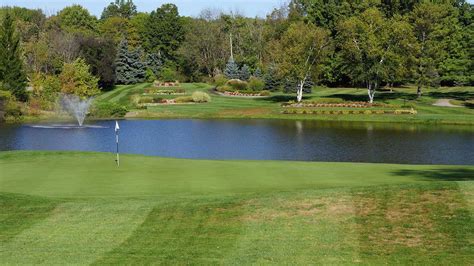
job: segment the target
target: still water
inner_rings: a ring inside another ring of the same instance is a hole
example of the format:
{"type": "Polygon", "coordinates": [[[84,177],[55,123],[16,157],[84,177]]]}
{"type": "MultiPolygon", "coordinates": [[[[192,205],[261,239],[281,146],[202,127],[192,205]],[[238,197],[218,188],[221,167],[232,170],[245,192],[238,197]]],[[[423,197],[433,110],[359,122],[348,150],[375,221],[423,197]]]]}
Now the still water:
{"type": "MultiPolygon", "coordinates": [[[[218,159],[273,160],[329,161],[424,164],[451,164],[474,165],[474,128],[368,123],[345,123],[310,121],[260,120],[122,120],[120,124],[120,151],[126,153],[184,158],[218,159]]],[[[48,128],[48,124],[36,125],[10,125],[0,124],[0,150],[72,150],[110,152],[115,152],[115,135],[114,131],[115,121],[87,122],[92,128],[48,128]]]]}

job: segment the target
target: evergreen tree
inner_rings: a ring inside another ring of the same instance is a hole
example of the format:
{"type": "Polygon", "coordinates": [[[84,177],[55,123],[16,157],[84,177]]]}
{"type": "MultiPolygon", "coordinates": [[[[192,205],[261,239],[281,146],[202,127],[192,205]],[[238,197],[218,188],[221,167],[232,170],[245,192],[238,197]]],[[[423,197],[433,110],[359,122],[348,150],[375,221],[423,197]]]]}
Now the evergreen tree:
{"type": "Polygon", "coordinates": [[[185,31],[183,25],[183,19],[180,17],[177,6],[173,4],[164,4],[155,11],[151,12],[145,23],[144,42],[144,47],[147,52],[161,52],[165,60],[176,61],[178,54],[178,50],[184,38],[185,31]]]}
{"type": "Polygon", "coordinates": [[[2,27],[0,29],[0,86],[12,92],[12,93],[18,100],[25,101],[27,100],[26,86],[27,80],[20,52],[20,39],[18,35],[15,31],[15,27],[13,24],[13,18],[8,12],[3,19],[2,27]]]}
{"type": "Polygon", "coordinates": [[[142,60],[142,54],[141,47],[129,52],[130,66],[130,67],[132,74],[130,82],[131,83],[133,84],[142,82],[145,80],[146,72],[146,67],[142,60]]]}
{"type": "Polygon", "coordinates": [[[247,66],[249,65],[244,64],[240,71],[239,72],[239,79],[246,81],[249,80],[250,76],[251,76],[249,67],[247,66]]]}
{"type": "Polygon", "coordinates": [[[229,79],[237,79],[240,77],[240,73],[238,65],[237,65],[232,57],[231,57],[228,62],[224,71],[224,75],[229,79]]]}
{"type": "Polygon", "coordinates": [[[258,66],[253,75],[253,76],[261,79],[262,77],[262,72],[260,68],[258,66]]]}
{"type": "Polygon", "coordinates": [[[268,90],[273,91],[279,90],[278,89],[281,84],[281,83],[277,75],[277,72],[275,66],[270,66],[267,71],[264,77],[264,78],[266,86],[265,88],[268,90]]]}
{"type": "Polygon", "coordinates": [[[161,55],[156,53],[149,53],[151,54],[147,54],[146,61],[146,65],[147,69],[150,69],[156,77],[159,76],[163,63],[161,59],[161,55]]]}
{"type": "Polygon", "coordinates": [[[116,75],[116,82],[119,84],[130,84],[132,79],[131,76],[132,78],[131,64],[130,53],[128,49],[128,43],[126,39],[123,39],[120,43],[118,48],[117,51],[116,59],[115,63],[116,67],[115,71],[116,75]]]}
{"type": "MultiPolygon", "coordinates": [[[[285,80],[284,88],[284,92],[287,93],[296,93],[299,87],[299,82],[295,79],[294,79],[289,78],[285,80]]],[[[306,79],[303,86],[303,92],[306,93],[311,93],[312,91],[312,87],[314,86],[314,82],[310,79],[306,79]]]]}

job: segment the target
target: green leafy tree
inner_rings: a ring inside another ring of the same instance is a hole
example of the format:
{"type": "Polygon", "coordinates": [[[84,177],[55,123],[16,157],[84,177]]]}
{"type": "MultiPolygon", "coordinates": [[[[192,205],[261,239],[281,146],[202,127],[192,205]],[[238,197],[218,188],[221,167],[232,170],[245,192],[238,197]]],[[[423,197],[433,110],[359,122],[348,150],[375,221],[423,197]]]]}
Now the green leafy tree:
{"type": "Polygon", "coordinates": [[[180,49],[180,54],[189,64],[193,64],[204,74],[210,77],[213,75],[213,71],[218,68],[222,69],[222,67],[225,63],[225,58],[227,58],[227,42],[225,34],[222,29],[223,25],[217,20],[212,20],[212,18],[200,18],[189,24],[186,31],[186,37],[180,49]]]}
{"type": "Polygon", "coordinates": [[[99,77],[99,87],[102,89],[111,89],[115,84],[116,77],[115,74],[115,66],[116,46],[113,41],[109,39],[99,38],[87,36],[82,36],[78,39],[80,54],[80,56],[85,59],[90,66],[91,73],[95,76],[99,77]]]}
{"type": "Polygon", "coordinates": [[[86,98],[91,97],[97,95],[100,91],[98,85],[99,78],[95,77],[90,71],[90,67],[83,58],[77,58],[74,62],[70,63],[65,63],[62,71],[59,77],[61,85],[61,92],[65,94],[72,94],[78,96],[82,98],[86,98]]]}
{"type": "Polygon", "coordinates": [[[57,23],[57,26],[63,30],[70,33],[80,33],[88,35],[93,35],[98,32],[97,27],[98,26],[96,17],[90,14],[88,10],[79,5],[73,5],[63,9],[58,13],[56,17],[50,20],[52,24],[57,23]]]}
{"type": "Polygon", "coordinates": [[[101,15],[101,19],[106,19],[112,17],[119,17],[129,19],[135,15],[137,14],[137,8],[135,4],[134,4],[132,0],[115,0],[115,2],[111,2],[104,10],[101,15]]]}
{"type": "Polygon", "coordinates": [[[383,80],[388,80],[388,73],[392,70],[392,67],[400,63],[400,55],[409,52],[408,48],[415,41],[410,38],[412,35],[411,27],[405,22],[401,21],[390,21],[385,19],[380,11],[375,8],[370,8],[359,15],[351,17],[341,22],[338,27],[338,42],[344,62],[344,70],[353,81],[367,84],[369,100],[372,103],[378,87],[383,80]]]}
{"type": "Polygon", "coordinates": [[[9,90],[18,100],[25,101],[28,99],[26,89],[27,78],[25,73],[20,50],[20,39],[18,35],[15,31],[15,28],[12,17],[8,12],[4,18],[0,30],[0,87],[9,90]]]}
{"type": "Polygon", "coordinates": [[[319,76],[322,62],[325,60],[331,49],[329,33],[325,30],[312,24],[308,24],[303,22],[296,22],[289,27],[282,37],[279,43],[276,44],[275,55],[275,61],[278,65],[278,69],[281,77],[288,79],[293,79],[298,81],[297,98],[298,102],[302,101],[304,85],[308,79],[315,79],[319,76]]]}
{"type": "Polygon", "coordinates": [[[184,34],[183,23],[178,11],[178,8],[173,4],[165,4],[156,10],[151,12],[146,22],[145,38],[144,47],[147,53],[155,52],[156,53],[160,52],[165,60],[175,61],[177,57],[179,48],[184,38],[184,34]]]}
{"type": "Polygon", "coordinates": [[[444,33],[447,25],[442,21],[447,15],[447,10],[448,6],[429,3],[424,3],[415,7],[415,8],[410,15],[410,19],[413,26],[415,35],[417,39],[417,54],[416,52],[417,65],[415,75],[417,86],[417,92],[418,96],[421,96],[423,87],[436,84],[438,82],[439,72],[438,66],[441,60],[445,55],[445,51],[442,41],[445,37],[444,33]]]}
{"type": "Polygon", "coordinates": [[[230,57],[228,62],[224,71],[224,75],[229,79],[236,79],[240,78],[240,73],[238,65],[235,62],[232,57],[230,57]]]}

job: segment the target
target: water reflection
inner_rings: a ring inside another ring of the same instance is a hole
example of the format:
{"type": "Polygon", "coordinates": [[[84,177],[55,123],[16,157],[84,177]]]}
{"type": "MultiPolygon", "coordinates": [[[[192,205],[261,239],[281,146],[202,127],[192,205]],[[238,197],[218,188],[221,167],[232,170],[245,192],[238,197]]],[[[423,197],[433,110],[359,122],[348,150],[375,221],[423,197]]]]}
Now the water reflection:
{"type": "MultiPolygon", "coordinates": [[[[447,127],[419,125],[304,121],[270,120],[127,120],[121,122],[121,150],[125,153],[130,153],[185,158],[227,159],[331,161],[378,162],[389,163],[458,164],[474,164],[474,127],[447,127]]],[[[96,121],[89,129],[57,129],[35,128],[25,125],[0,125],[0,150],[75,150],[113,152],[115,148],[114,137],[114,121],[96,121]]]]}

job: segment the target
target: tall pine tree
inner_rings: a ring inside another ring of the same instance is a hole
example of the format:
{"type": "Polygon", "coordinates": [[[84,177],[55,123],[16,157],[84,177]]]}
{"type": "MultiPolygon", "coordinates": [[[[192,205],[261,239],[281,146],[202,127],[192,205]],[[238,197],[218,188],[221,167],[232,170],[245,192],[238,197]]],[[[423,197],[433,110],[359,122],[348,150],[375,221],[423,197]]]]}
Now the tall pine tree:
{"type": "Polygon", "coordinates": [[[142,60],[142,52],[140,48],[138,48],[128,53],[130,54],[129,55],[131,72],[131,79],[130,83],[139,83],[144,81],[145,80],[146,72],[146,67],[142,60]]]}
{"type": "Polygon", "coordinates": [[[18,100],[25,101],[28,99],[26,91],[27,79],[20,53],[20,40],[18,35],[15,31],[15,27],[13,24],[13,18],[8,12],[4,18],[0,31],[0,86],[12,92],[12,93],[18,100]]]}
{"type": "Polygon", "coordinates": [[[132,51],[129,50],[127,40],[123,39],[120,43],[118,49],[116,59],[116,79],[118,84],[133,84],[142,82],[145,80],[146,72],[146,66],[142,59],[142,53],[140,47],[132,51]]]}

